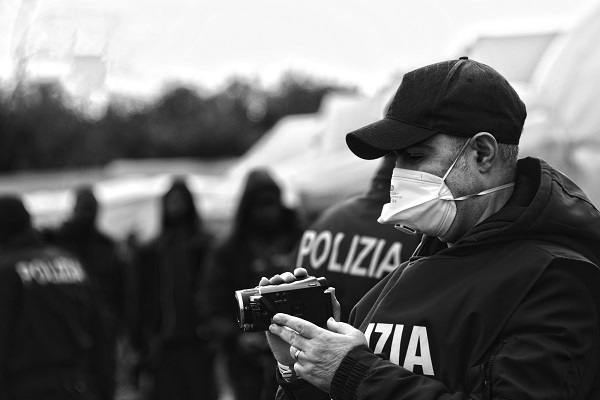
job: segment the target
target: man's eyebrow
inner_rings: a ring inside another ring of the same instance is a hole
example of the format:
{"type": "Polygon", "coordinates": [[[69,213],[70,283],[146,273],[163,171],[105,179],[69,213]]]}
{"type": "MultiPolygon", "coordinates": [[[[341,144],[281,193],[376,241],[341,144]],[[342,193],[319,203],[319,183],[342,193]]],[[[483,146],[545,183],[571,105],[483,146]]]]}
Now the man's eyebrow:
{"type": "Polygon", "coordinates": [[[434,146],[428,141],[424,141],[405,148],[404,151],[413,151],[426,150],[431,151],[435,150],[435,146],[434,146]]]}

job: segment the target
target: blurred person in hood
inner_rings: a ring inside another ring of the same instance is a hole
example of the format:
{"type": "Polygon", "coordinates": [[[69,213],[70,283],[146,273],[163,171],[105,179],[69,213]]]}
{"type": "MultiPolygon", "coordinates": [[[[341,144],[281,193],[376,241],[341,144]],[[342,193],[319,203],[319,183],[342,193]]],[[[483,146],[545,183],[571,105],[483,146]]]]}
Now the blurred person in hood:
{"type": "Polygon", "coordinates": [[[211,318],[212,324],[220,338],[221,357],[225,360],[228,378],[237,400],[270,399],[274,397],[277,386],[273,373],[276,364],[269,350],[264,333],[254,332],[242,332],[238,326],[233,299],[236,290],[254,287],[261,277],[281,274],[293,268],[292,251],[302,233],[303,225],[297,211],[284,205],[280,186],[266,169],[255,169],[248,173],[230,232],[219,242],[212,254],[208,275],[205,281],[206,287],[202,292],[205,297],[204,303],[211,318]]]}
{"type": "Polygon", "coordinates": [[[104,306],[103,316],[105,325],[109,328],[110,344],[106,351],[114,358],[111,384],[116,391],[118,344],[119,338],[123,338],[125,334],[124,327],[125,316],[128,306],[126,298],[128,290],[127,273],[127,264],[120,244],[99,229],[97,225],[99,206],[93,187],[86,185],[78,187],[74,191],[75,201],[71,215],[63,224],[54,229],[45,229],[41,232],[46,241],[69,250],[78,256],[84,264],[93,285],[104,306]]]}
{"type": "Polygon", "coordinates": [[[74,192],[75,202],[71,215],[63,224],[56,229],[43,231],[45,239],[68,249],[79,255],[85,262],[100,293],[106,302],[114,322],[122,322],[125,305],[125,265],[118,242],[100,230],[97,225],[100,206],[92,187],[87,185],[76,188],[74,192]]]}
{"type": "Polygon", "coordinates": [[[390,202],[384,205],[377,221],[426,236],[412,257],[388,275],[361,299],[351,312],[348,324],[330,319],[325,329],[287,314],[275,314],[268,335],[273,352],[278,361],[279,399],[521,399],[594,400],[600,398],[600,214],[576,183],[539,158],[518,159],[518,146],[526,116],[526,107],[506,79],[489,66],[463,57],[422,67],[405,75],[384,119],[347,134],[346,141],[351,151],[363,159],[375,159],[394,152],[397,162],[391,178],[390,202]]]}
{"type": "Polygon", "coordinates": [[[202,279],[206,256],[213,236],[204,227],[202,219],[195,205],[194,197],[183,179],[177,178],[161,199],[161,228],[157,236],[137,249],[135,259],[135,284],[137,296],[133,318],[132,341],[140,356],[140,371],[150,385],[142,388],[147,398],[156,400],[217,399],[217,391],[214,374],[214,349],[208,329],[195,301],[202,279]]]}
{"type": "Polygon", "coordinates": [[[84,400],[112,399],[111,375],[113,371],[110,356],[106,351],[108,335],[88,272],[79,258],[73,253],[58,247],[44,244],[31,225],[30,216],[20,199],[15,196],[5,195],[0,197],[0,312],[0,399],[80,399],[84,400]]]}

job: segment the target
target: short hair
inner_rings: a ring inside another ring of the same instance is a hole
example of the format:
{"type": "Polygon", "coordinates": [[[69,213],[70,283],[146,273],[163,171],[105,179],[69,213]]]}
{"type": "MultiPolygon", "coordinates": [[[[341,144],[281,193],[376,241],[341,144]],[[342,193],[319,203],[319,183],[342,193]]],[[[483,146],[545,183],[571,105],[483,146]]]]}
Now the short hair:
{"type": "Polygon", "coordinates": [[[519,148],[518,144],[512,144],[498,143],[498,156],[500,160],[506,167],[505,169],[506,177],[511,179],[511,181],[515,179],[518,158],[519,148]]]}
{"type": "MultiPolygon", "coordinates": [[[[519,148],[517,144],[498,143],[498,158],[503,166],[502,171],[506,179],[512,181],[515,179],[519,148]]],[[[466,138],[455,136],[450,136],[452,146],[456,157],[466,143],[471,138],[466,138]]],[[[463,153],[456,162],[455,167],[460,170],[464,170],[466,168],[466,164],[463,153]]]]}

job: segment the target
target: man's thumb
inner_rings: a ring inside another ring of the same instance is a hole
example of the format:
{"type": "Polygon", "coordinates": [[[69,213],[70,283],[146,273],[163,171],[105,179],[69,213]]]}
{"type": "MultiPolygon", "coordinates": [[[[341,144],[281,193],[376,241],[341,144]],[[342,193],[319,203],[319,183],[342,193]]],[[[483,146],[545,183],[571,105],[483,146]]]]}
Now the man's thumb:
{"type": "Polygon", "coordinates": [[[341,334],[345,334],[350,332],[354,330],[354,328],[350,325],[342,322],[338,322],[332,317],[330,317],[327,321],[327,326],[330,331],[341,334]]]}

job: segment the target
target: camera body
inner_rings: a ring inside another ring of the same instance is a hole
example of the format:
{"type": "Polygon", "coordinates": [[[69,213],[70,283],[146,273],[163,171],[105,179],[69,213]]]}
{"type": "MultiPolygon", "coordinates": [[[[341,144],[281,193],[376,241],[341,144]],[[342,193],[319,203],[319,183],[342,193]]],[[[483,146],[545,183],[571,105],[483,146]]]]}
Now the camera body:
{"type": "Polygon", "coordinates": [[[277,313],[284,313],[304,319],[324,328],[328,318],[333,316],[333,308],[331,294],[326,290],[328,286],[325,278],[308,277],[291,283],[285,283],[277,285],[259,286],[249,289],[235,291],[237,317],[240,328],[246,332],[266,331],[271,323],[272,317],[277,313]]]}

